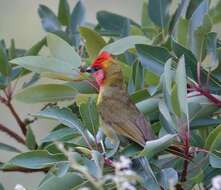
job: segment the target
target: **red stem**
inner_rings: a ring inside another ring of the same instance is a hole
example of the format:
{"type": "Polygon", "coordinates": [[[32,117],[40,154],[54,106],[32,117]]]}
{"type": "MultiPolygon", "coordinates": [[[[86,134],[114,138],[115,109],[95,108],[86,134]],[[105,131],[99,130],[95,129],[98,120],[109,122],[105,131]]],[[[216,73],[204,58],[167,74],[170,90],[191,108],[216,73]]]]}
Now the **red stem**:
{"type": "Polygon", "coordinates": [[[0,125],[0,131],[4,132],[14,139],[18,142],[24,145],[26,144],[24,139],[18,135],[18,134],[13,131],[9,129],[5,126],[1,124],[0,125]]]}

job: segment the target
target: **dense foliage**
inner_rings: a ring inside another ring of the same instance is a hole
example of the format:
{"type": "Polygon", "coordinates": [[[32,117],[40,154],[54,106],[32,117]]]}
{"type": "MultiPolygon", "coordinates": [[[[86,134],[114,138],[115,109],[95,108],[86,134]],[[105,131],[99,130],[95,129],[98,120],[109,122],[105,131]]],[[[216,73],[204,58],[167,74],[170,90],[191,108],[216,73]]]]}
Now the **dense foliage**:
{"type": "Polygon", "coordinates": [[[36,190],[72,190],[87,187],[91,189],[148,189],[152,190],[165,189],[191,189],[196,188],[207,189],[211,188],[211,179],[221,173],[221,120],[220,116],[221,98],[221,65],[221,42],[218,38],[218,34],[213,31],[213,26],[221,21],[221,0],[212,5],[209,0],[181,0],[177,1],[167,0],[143,0],[142,21],[138,23],[127,17],[104,11],[97,12],[97,25],[90,24],[85,21],[85,8],[82,1],[78,1],[71,13],[67,0],[60,0],[58,14],[53,13],[47,6],[40,5],[38,11],[44,29],[48,34],[28,50],[16,49],[14,39],[8,49],[2,38],[0,42],[0,86],[1,90],[0,99],[1,103],[8,107],[21,129],[23,136],[19,135],[0,123],[0,132],[6,133],[28,149],[25,153],[8,144],[1,142],[0,149],[19,153],[7,162],[0,164],[0,169],[5,172],[11,171],[30,172],[45,172],[45,175],[36,190]],[[131,98],[138,108],[150,120],[157,139],[147,142],[144,148],[121,137],[120,145],[114,146],[99,128],[99,116],[96,110],[96,101],[98,88],[93,78],[86,74],[80,73],[79,66],[89,64],[103,50],[110,52],[121,64],[126,85],[131,98]],[[31,128],[34,121],[43,118],[57,120],[58,124],[38,143],[31,128]],[[42,109],[37,113],[32,113],[27,119],[22,120],[12,104],[14,98],[25,103],[42,103],[42,109]],[[27,75],[31,75],[31,80],[25,83],[18,93],[14,91],[18,80],[27,75]],[[50,84],[38,84],[38,80],[43,77],[53,79],[50,84]],[[49,52],[41,51],[43,47],[48,48],[49,52]],[[60,102],[68,99],[62,106],[60,102]]]}

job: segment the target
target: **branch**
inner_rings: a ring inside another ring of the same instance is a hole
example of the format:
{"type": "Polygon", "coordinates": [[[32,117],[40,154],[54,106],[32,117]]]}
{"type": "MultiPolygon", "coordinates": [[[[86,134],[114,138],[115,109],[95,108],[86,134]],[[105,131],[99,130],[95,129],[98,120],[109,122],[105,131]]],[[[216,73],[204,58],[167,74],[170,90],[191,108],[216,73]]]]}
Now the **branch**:
{"type": "Polygon", "coordinates": [[[50,168],[35,169],[22,168],[18,167],[18,168],[5,169],[1,169],[1,171],[6,172],[16,172],[29,173],[42,172],[47,173],[48,172],[50,168]]]}
{"type": "Polygon", "coordinates": [[[27,132],[26,125],[23,121],[22,121],[17,113],[14,108],[13,105],[12,105],[10,100],[6,103],[5,104],[8,108],[14,117],[21,130],[24,135],[25,137],[27,132]]]}
{"type": "Polygon", "coordinates": [[[24,145],[26,144],[24,139],[21,137],[16,133],[5,126],[1,124],[0,125],[0,131],[4,132],[14,139],[18,142],[24,145]]]}

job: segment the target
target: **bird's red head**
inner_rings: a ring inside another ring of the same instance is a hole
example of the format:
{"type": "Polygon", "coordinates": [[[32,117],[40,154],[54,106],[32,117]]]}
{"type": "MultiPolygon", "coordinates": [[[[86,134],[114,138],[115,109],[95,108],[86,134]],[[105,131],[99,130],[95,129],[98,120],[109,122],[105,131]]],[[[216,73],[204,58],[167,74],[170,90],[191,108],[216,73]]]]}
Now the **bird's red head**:
{"type": "Polygon", "coordinates": [[[93,62],[86,70],[86,72],[91,73],[92,76],[95,77],[96,81],[97,82],[99,86],[101,86],[104,80],[105,76],[105,70],[108,66],[108,62],[107,61],[111,59],[112,59],[111,54],[109,52],[103,51],[93,62]]]}

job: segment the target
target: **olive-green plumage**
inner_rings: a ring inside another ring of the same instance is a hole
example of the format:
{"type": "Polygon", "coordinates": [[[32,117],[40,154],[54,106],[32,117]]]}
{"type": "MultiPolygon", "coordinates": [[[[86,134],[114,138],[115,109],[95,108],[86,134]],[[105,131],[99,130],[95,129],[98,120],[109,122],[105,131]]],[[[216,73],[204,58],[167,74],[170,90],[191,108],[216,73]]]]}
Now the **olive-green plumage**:
{"type": "Polygon", "coordinates": [[[98,110],[102,123],[101,123],[107,136],[112,137],[113,131],[120,135],[127,137],[142,146],[144,146],[146,141],[154,139],[154,137],[149,121],[145,119],[143,113],[141,113],[130,99],[125,87],[122,73],[120,65],[112,57],[102,63],[103,67],[102,68],[104,72],[104,78],[101,84],[97,104],[98,110]]]}

